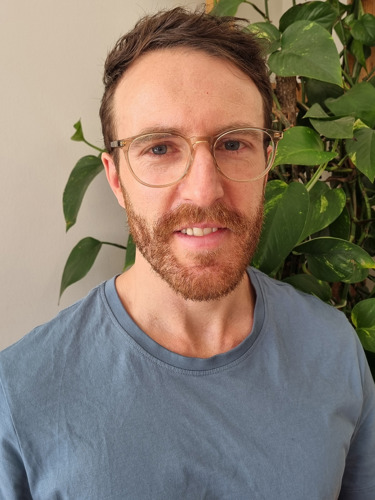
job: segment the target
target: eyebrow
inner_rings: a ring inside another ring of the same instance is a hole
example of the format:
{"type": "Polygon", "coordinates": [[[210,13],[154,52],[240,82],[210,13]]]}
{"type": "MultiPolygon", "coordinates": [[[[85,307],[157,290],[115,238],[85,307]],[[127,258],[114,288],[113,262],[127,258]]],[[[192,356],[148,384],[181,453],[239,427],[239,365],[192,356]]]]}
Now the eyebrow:
{"type": "MultiPolygon", "coordinates": [[[[147,127],[139,131],[136,136],[146,135],[154,133],[168,133],[176,135],[179,135],[187,137],[180,129],[173,127],[166,127],[157,125],[153,127],[147,127]]],[[[258,126],[254,124],[247,122],[232,122],[227,125],[223,127],[218,128],[211,136],[215,137],[227,131],[231,130],[247,128],[263,128],[262,126],[258,126]]]]}

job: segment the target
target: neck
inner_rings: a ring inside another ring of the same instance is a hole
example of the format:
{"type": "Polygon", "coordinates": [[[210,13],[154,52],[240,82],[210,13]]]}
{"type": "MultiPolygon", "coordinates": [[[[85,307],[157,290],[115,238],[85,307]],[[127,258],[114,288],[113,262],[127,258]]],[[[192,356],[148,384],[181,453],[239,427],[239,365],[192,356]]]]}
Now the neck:
{"type": "Polygon", "coordinates": [[[132,268],[117,278],[116,287],[121,300],[128,313],[143,331],[158,343],[167,349],[181,355],[190,357],[207,358],[227,351],[233,348],[248,336],[252,328],[255,297],[254,291],[246,272],[234,291],[219,299],[199,302],[187,300],[177,293],[151,269],[149,265],[142,256],[138,256],[136,262],[132,268]]]}

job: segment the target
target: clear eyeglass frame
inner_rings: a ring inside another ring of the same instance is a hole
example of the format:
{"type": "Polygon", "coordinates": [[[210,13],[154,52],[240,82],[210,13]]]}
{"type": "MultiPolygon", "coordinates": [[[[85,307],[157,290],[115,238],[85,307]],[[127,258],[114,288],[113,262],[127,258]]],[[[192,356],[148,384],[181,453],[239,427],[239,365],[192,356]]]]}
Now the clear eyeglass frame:
{"type": "Polygon", "coordinates": [[[272,167],[276,152],[278,142],[283,138],[283,132],[266,128],[254,127],[245,127],[227,130],[215,136],[196,136],[188,138],[176,133],[168,131],[156,131],[134,136],[119,140],[111,141],[110,145],[112,149],[119,148],[123,151],[126,161],[131,173],[138,182],[148,187],[158,188],[171,186],[176,184],[182,180],[188,173],[194,158],[194,149],[197,144],[204,143],[208,143],[210,147],[210,151],[214,161],[217,170],[226,178],[235,182],[253,182],[265,176],[272,167]],[[187,159],[183,173],[176,179],[168,183],[158,184],[154,184],[146,182],[139,177],[134,170],[129,159],[129,151],[134,141],[141,140],[149,136],[172,137],[183,139],[190,148],[190,155],[187,159]],[[251,131],[265,133],[269,138],[269,142],[268,146],[271,146],[271,151],[267,152],[265,147],[266,167],[261,173],[250,179],[240,180],[232,178],[222,171],[216,159],[215,150],[216,144],[227,135],[240,132],[253,132],[251,131]]]}

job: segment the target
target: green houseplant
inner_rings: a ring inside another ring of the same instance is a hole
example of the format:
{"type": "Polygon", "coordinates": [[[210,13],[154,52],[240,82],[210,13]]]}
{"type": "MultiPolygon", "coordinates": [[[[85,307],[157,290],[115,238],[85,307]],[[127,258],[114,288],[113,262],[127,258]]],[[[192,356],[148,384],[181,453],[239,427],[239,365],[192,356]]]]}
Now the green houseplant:
{"type": "MultiPolygon", "coordinates": [[[[249,1],[221,0],[213,5],[212,15],[236,15],[240,4],[247,4],[250,19],[254,9],[264,18],[262,22],[253,23],[243,28],[254,33],[263,40],[271,74],[275,76],[274,103],[274,128],[285,131],[267,184],[265,204],[265,221],[260,243],[252,264],[273,277],[290,283],[297,288],[315,295],[343,311],[354,325],[365,349],[374,374],[375,342],[375,261],[375,183],[375,70],[367,71],[368,59],[375,42],[375,16],[364,12],[360,0],[346,6],[337,0],[315,1],[294,5],[281,16],[278,27],[270,22],[268,0],[264,1],[263,11],[249,1]],[[336,34],[338,49],[332,37],[332,33],[336,34]]],[[[134,245],[130,236],[126,246],[87,237],[80,241],[72,251],[66,263],[61,284],[61,292],[88,272],[103,244],[116,245],[126,249],[125,268],[134,261],[134,245]]],[[[102,169],[99,156],[90,155],[80,159],[72,172],[65,189],[63,203],[67,230],[74,224],[85,192],[91,181],[102,169]]],[[[85,138],[79,121],[72,139],[85,142],[92,147],[85,138]]]]}

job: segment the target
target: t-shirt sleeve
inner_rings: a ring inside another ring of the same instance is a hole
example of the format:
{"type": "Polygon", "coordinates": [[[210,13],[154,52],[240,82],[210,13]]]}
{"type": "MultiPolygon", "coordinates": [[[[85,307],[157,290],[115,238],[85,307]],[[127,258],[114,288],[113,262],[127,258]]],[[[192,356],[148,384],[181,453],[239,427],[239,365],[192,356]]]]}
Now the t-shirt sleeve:
{"type": "Polygon", "coordinates": [[[0,499],[9,500],[25,500],[32,499],[19,445],[16,433],[13,424],[7,400],[0,379],[0,499]]]}
{"type": "Polygon", "coordinates": [[[373,379],[363,354],[363,403],[361,415],[358,420],[355,432],[353,435],[346,461],[346,465],[339,500],[375,500],[375,387],[373,379]]]}

